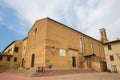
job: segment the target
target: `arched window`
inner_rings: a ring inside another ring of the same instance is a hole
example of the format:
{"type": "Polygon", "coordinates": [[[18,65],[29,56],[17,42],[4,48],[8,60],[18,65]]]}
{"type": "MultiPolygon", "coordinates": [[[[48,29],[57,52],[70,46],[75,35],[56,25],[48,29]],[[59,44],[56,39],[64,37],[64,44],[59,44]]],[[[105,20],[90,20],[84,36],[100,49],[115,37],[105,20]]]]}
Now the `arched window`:
{"type": "Polygon", "coordinates": [[[82,50],[82,38],[80,38],[80,53],[84,52],[82,50]]]}
{"type": "Polygon", "coordinates": [[[91,53],[94,53],[93,42],[90,43],[91,53]]]}
{"type": "Polygon", "coordinates": [[[38,29],[36,27],[34,33],[35,31],[35,35],[38,29]]]}

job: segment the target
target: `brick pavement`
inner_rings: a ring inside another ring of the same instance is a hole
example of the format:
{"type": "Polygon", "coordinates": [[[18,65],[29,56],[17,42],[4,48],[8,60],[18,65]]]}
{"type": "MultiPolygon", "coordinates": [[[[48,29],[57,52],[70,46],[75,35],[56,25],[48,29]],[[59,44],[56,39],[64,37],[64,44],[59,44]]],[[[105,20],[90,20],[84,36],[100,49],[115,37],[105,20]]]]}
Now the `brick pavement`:
{"type": "Polygon", "coordinates": [[[0,73],[0,80],[120,80],[120,74],[118,73],[110,73],[100,72],[98,73],[99,72],[94,73],[90,73],[78,74],[62,75],[58,76],[54,76],[40,77],[30,77],[22,75],[8,73],[4,72],[6,73],[0,73]]]}

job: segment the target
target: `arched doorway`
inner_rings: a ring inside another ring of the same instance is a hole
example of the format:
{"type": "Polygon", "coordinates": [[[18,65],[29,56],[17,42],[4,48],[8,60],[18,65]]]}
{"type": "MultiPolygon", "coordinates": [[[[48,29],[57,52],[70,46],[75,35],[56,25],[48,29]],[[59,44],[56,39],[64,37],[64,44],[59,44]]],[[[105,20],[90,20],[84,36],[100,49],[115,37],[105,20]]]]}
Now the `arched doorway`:
{"type": "Polygon", "coordinates": [[[31,67],[35,67],[34,66],[35,54],[32,54],[31,63],[31,67]]]}
{"type": "Polygon", "coordinates": [[[24,62],[25,64],[24,58],[22,59],[22,63],[21,67],[24,67],[24,62]]]}
{"type": "Polygon", "coordinates": [[[76,57],[72,57],[72,67],[76,67],[76,57]]]}

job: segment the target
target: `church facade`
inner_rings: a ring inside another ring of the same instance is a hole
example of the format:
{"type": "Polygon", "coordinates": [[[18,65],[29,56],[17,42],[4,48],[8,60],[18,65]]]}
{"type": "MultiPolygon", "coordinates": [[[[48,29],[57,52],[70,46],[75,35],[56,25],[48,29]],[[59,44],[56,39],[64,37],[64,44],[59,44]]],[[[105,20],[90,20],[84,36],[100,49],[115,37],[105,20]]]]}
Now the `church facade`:
{"type": "Polygon", "coordinates": [[[35,22],[35,23],[28,33],[27,47],[25,57],[25,67],[28,68],[42,66],[47,66],[52,65],[53,68],[84,68],[86,69],[91,68],[95,70],[101,71],[105,69],[105,58],[104,49],[101,41],[99,41],[82,33],[71,28],[67,26],[49,18],[45,18],[35,22]]]}
{"type": "MultiPolygon", "coordinates": [[[[22,67],[29,68],[35,68],[44,66],[45,67],[49,67],[51,64],[52,68],[74,68],[89,69],[93,69],[98,71],[102,71],[106,70],[106,65],[104,49],[103,42],[107,40],[105,35],[105,31],[104,29],[100,29],[100,32],[102,36],[101,39],[101,41],[95,39],[89,36],[71,28],[65,25],[58,22],[47,17],[36,21],[28,33],[28,37],[23,40],[22,41],[21,51],[22,52],[18,54],[22,54],[20,58],[21,58],[20,61],[22,65],[22,67]]],[[[9,51],[6,49],[9,49],[9,45],[3,52],[3,53],[9,51]]],[[[14,58],[14,55],[11,56],[14,58]]]]}

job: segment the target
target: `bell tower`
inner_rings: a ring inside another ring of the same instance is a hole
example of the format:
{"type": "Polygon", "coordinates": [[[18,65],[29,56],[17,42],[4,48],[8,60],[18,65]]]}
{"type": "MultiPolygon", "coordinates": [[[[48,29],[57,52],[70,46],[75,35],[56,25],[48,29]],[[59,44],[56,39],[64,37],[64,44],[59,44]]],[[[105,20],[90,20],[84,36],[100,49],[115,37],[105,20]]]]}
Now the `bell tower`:
{"type": "Polygon", "coordinates": [[[104,28],[100,28],[102,29],[98,29],[100,30],[101,38],[101,42],[104,43],[108,41],[106,33],[106,30],[104,28]]]}

